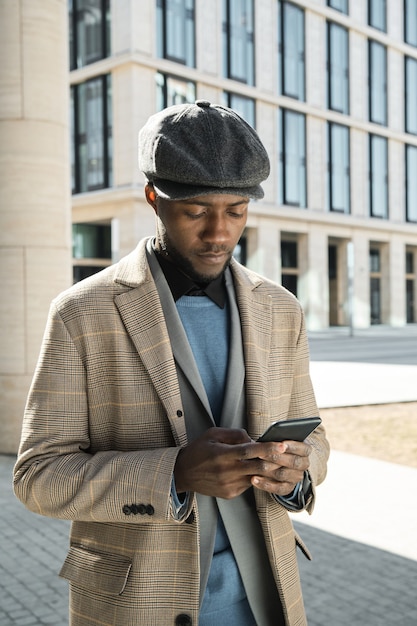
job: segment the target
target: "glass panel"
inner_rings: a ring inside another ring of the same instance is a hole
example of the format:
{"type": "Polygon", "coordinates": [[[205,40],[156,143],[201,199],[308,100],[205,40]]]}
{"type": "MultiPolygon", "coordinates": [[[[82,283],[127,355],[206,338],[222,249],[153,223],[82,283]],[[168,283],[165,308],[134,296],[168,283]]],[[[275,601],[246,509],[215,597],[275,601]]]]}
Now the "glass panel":
{"type": "Polygon", "coordinates": [[[166,107],[176,104],[191,103],[195,102],[196,98],[196,91],[195,84],[189,81],[185,81],[172,76],[162,74],[158,72],[155,77],[156,78],[157,94],[157,110],[161,110],[166,107]]]}
{"type": "Polygon", "coordinates": [[[409,274],[413,274],[414,272],[414,256],[413,252],[409,251],[406,251],[406,273],[409,274]]]}
{"type": "Polygon", "coordinates": [[[409,57],[405,57],[405,100],[406,132],[417,134],[417,60],[409,57]]]}
{"type": "Polygon", "coordinates": [[[386,0],[369,0],[369,25],[386,33],[386,0]]]}
{"type": "Polygon", "coordinates": [[[380,272],[381,268],[380,263],[380,253],[379,249],[372,248],[374,249],[370,249],[369,256],[370,268],[370,272],[372,273],[376,273],[380,272]]]}
{"type": "Polygon", "coordinates": [[[388,219],[388,171],[387,167],[388,159],[388,147],[387,140],[382,137],[371,135],[370,138],[370,190],[371,216],[388,219]]]}
{"type": "Polygon", "coordinates": [[[329,169],[330,175],[329,180],[330,186],[329,190],[330,204],[330,210],[346,213],[350,213],[350,171],[349,136],[349,128],[340,125],[329,123],[329,169]]]}
{"type": "Polygon", "coordinates": [[[70,44],[72,67],[81,67],[101,59],[110,53],[109,30],[110,14],[109,1],[97,0],[73,0],[70,5],[69,9],[70,13],[70,44]]]}
{"type": "Polygon", "coordinates": [[[417,222],[417,151],[417,147],[408,145],[406,148],[406,211],[407,221],[412,222],[417,222]]]}
{"type": "Polygon", "coordinates": [[[297,297],[298,277],[297,275],[293,274],[287,274],[283,273],[282,276],[281,282],[282,286],[292,293],[297,297]]]}
{"type": "Polygon", "coordinates": [[[381,302],[380,279],[378,278],[370,278],[370,308],[371,324],[381,324],[381,302]]]}
{"type": "Polygon", "coordinates": [[[90,258],[111,259],[111,225],[81,224],[73,224],[72,231],[73,258],[79,259],[84,258],[90,258]]]}
{"type": "Polygon", "coordinates": [[[370,121],[385,125],[387,124],[387,67],[386,50],[385,46],[373,41],[369,41],[369,65],[370,105],[370,121]]]}
{"type": "Polygon", "coordinates": [[[284,177],[283,181],[284,193],[284,203],[302,207],[306,207],[306,157],[305,134],[305,120],[304,115],[290,111],[284,111],[282,132],[284,141],[284,177]]]}
{"type": "Polygon", "coordinates": [[[345,114],[349,114],[349,65],[348,32],[344,27],[332,23],[328,23],[328,28],[328,86],[328,108],[345,114]]]}
{"type": "Polygon", "coordinates": [[[327,3],[328,6],[337,10],[345,14],[348,14],[348,0],[328,0],[327,3]]]}
{"type": "Polygon", "coordinates": [[[162,58],[166,58],[183,64],[191,67],[195,67],[195,21],[194,0],[157,0],[156,7],[157,55],[162,58]]]}
{"type": "Polygon", "coordinates": [[[233,253],[233,257],[240,263],[243,265],[246,265],[247,259],[247,240],[245,235],[242,235],[242,236],[239,241],[235,248],[233,253]]]}
{"type": "Polygon", "coordinates": [[[282,268],[288,268],[297,269],[298,265],[297,246],[297,241],[281,241],[281,264],[282,268]]]}
{"type": "Polygon", "coordinates": [[[223,48],[225,65],[225,76],[250,85],[254,85],[254,49],[253,4],[252,0],[223,0],[223,37],[224,44],[223,48]]]}
{"type": "Polygon", "coordinates": [[[405,0],[404,5],[404,25],[405,41],[409,44],[417,47],[417,0],[405,0]]]}
{"type": "Polygon", "coordinates": [[[111,83],[110,76],[101,76],[76,86],[74,93],[76,97],[73,107],[76,114],[73,118],[76,129],[75,162],[78,175],[76,182],[76,191],[80,192],[102,188],[112,183],[112,132],[111,109],[111,83]]]}
{"type": "Polygon", "coordinates": [[[279,29],[280,71],[281,82],[280,89],[282,94],[301,100],[305,100],[305,53],[304,30],[304,11],[288,2],[280,3],[279,29]]]}
{"type": "Polygon", "coordinates": [[[71,160],[71,173],[72,193],[76,193],[78,185],[77,180],[76,148],[76,123],[75,118],[76,114],[75,105],[76,107],[75,91],[75,87],[70,87],[70,148],[71,152],[70,156],[71,160]]]}
{"type": "Polygon", "coordinates": [[[410,279],[406,279],[406,319],[407,323],[415,323],[415,299],[414,295],[415,291],[414,284],[414,280],[410,279]]]}
{"type": "Polygon", "coordinates": [[[249,124],[255,129],[255,101],[250,98],[236,94],[228,92],[223,92],[224,98],[224,104],[235,111],[249,124]]]}

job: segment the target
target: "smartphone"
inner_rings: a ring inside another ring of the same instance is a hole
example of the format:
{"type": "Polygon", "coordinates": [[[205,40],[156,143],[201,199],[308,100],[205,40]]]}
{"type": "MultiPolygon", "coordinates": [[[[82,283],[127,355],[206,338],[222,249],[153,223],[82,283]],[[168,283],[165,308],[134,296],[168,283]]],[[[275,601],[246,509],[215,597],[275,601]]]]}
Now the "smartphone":
{"type": "Polygon", "coordinates": [[[321,417],[309,417],[307,418],[300,418],[278,421],[269,426],[263,434],[258,440],[260,442],[269,442],[271,441],[278,442],[286,440],[299,441],[304,441],[309,434],[321,423],[321,417]]]}

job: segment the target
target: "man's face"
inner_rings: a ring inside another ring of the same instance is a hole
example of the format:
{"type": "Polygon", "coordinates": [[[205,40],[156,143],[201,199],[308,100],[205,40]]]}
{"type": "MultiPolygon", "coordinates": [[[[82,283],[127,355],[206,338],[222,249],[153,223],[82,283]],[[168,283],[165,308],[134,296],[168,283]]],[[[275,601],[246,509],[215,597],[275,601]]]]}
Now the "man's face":
{"type": "Polygon", "coordinates": [[[173,201],[154,197],[152,187],[146,186],[147,200],[153,207],[157,216],[157,249],[163,253],[186,274],[197,283],[206,283],[220,275],[229,263],[234,249],[240,238],[246,224],[249,199],[243,196],[224,194],[209,194],[186,200],[173,201]]]}

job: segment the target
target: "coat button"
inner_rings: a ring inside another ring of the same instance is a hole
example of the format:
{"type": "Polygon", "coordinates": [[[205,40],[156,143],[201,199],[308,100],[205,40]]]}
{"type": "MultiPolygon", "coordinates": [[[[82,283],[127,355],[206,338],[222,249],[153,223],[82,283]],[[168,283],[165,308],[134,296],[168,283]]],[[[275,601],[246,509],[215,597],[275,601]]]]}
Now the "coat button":
{"type": "Polygon", "coordinates": [[[146,507],[146,513],[150,516],[152,516],[153,515],[155,511],[153,506],[150,504],[149,503],[146,507]]]}
{"type": "Polygon", "coordinates": [[[175,622],[175,626],[192,626],[192,619],[189,615],[185,614],[180,614],[176,617],[175,622]]]}
{"type": "Polygon", "coordinates": [[[183,416],[183,412],[181,410],[177,410],[176,415],[178,416],[176,417],[181,417],[183,416]]]}
{"type": "Polygon", "coordinates": [[[130,515],[132,513],[131,508],[129,505],[124,505],[122,509],[123,513],[126,515],[130,515]]]}
{"type": "Polygon", "coordinates": [[[146,512],[146,508],[145,504],[141,503],[142,504],[139,504],[137,508],[138,508],[138,512],[140,515],[144,515],[146,512]]]}

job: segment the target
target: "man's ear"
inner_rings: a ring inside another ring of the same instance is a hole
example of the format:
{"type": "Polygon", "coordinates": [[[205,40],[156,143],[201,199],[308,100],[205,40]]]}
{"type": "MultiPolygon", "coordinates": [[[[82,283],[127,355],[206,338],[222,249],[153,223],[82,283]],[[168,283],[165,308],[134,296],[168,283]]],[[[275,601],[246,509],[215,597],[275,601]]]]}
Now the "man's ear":
{"type": "Polygon", "coordinates": [[[156,193],[152,184],[148,183],[145,186],[145,194],[147,202],[151,205],[155,212],[157,212],[156,197],[156,193]]]}

